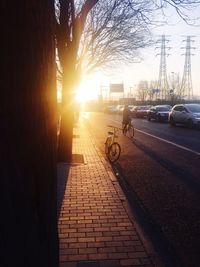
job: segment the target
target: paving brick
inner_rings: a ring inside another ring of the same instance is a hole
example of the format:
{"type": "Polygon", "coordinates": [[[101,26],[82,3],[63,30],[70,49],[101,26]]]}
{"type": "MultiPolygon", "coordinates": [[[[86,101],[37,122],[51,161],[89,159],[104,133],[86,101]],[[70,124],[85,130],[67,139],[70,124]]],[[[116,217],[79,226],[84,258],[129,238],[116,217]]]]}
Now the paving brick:
{"type": "Polygon", "coordinates": [[[91,243],[90,242],[88,243],[87,244],[88,247],[104,247],[105,246],[104,242],[96,242],[98,241],[91,243]]]}
{"type": "Polygon", "coordinates": [[[71,243],[68,245],[70,249],[71,248],[86,248],[87,247],[87,243],[81,242],[82,243],[76,242],[78,243],[71,243]]]}
{"type": "Polygon", "coordinates": [[[93,228],[98,227],[104,226],[99,223],[88,223],[87,222],[86,227],[95,227],[93,228]]]}
{"type": "Polygon", "coordinates": [[[63,230],[63,233],[73,233],[77,232],[77,229],[73,228],[69,228],[69,226],[64,225],[64,227],[59,229],[61,229],[61,233],[63,230]]]}
{"type": "Polygon", "coordinates": [[[107,253],[116,252],[116,248],[114,247],[102,247],[104,248],[99,248],[98,251],[98,253],[107,253]]]}
{"type": "Polygon", "coordinates": [[[134,237],[135,233],[134,231],[120,231],[120,235],[128,235],[132,236],[133,235],[134,237]]]}
{"type": "Polygon", "coordinates": [[[85,228],[86,226],[86,224],[84,223],[80,223],[78,224],[72,224],[71,223],[70,228],[76,229],[85,228]]]}
{"type": "Polygon", "coordinates": [[[77,232],[79,233],[76,232],[74,233],[69,233],[69,237],[85,237],[86,235],[86,233],[84,232],[77,232]]]}
{"type": "Polygon", "coordinates": [[[131,237],[129,236],[114,236],[113,239],[115,241],[126,241],[131,239],[131,237]]]}
{"type": "Polygon", "coordinates": [[[58,224],[60,245],[59,258],[61,267],[118,267],[123,266],[152,267],[150,258],[145,251],[143,244],[125,207],[127,207],[126,199],[121,188],[118,183],[116,178],[111,179],[111,171],[105,160],[100,155],[95,146],[87,129],[83,126],[79,125],[74,131],[81,137],[73,139],[73,154],[83,154],[86,164],[70,165],[67,179],[66,188],[58,188],[58,195],[64,193],[58,224]]]}
{"type": "Polygon", "coordinates": [[[126,253],[109,253],[108,255],[110,259],[127,259],[128,258],[128,254],[126,253]]]}
{"type": "Polygon", "coordinates": [[[97,227],[99,228],[94,228],[95,231],[110,231],[110,227],[97,227]]]}
{"type": "MultiPolygon", "coordinates": [[[[135,252],[135,250],[133,246],[122,246],[124,247],[120,246],[118,247],[116,247],[116,251],[119,252],[135,252]]],[[[130,258],[131,257],[132,258],[130,255],[130,254],[128,254],[130,258]]]]}
{"type": "Polygon", "coordinates": [[[116,247],[124,245],[123,244],[123,242],[119,241],[112,241],[110,242],[106,242],[106,246],[109,247],[113,247],[111,246],[116,247]]]}
{"type": "Polygon", "coordinates": [[[86,235],[88,237],[99,237],[103,236],[103,233],[101,232],[87,232],[86,235]]]}
{"type": "Polygon", "coordinates": [[[95,238],[93,237],[85,237],[83,238],[78,238],[78,242],[94,242],[95,240],[95,238]]]}
{"type": "Polygon", "coordinates": [[[144,251],[144,247],[141,245],[136,245],[138,246],[134,246],[134,247],[136,251],[143,252],[144,251]]]}
{"type": "Polygon", "coordinates": [[[80,247],[79,252],[81,254],[88,254],[97,253],[97,248],[83,248],[81,249],[80,247]]]}
{"type": "Polygon", "coordinates": [[[111,241],[114,239],[111,237],[96,237],[96,241],[98,242],[105,241],[111,241]]]}
{"type": "Polygon", "coordinates": [[[131,241],[125,241],[123,242],[124,246],[135,246],[133,247],[137,246],[140,246],[141,245],[141,241],[137,240],[135,241],[129,240],[131,241]]]}
{"type": "Polygon", "coordinates": [[[72,243],[77,242],[77,238],[61,238],[60,241],[62,243],[72,243]]]}
{"type": "Polygon", "coordinates": [[[113,231],[125,231],[126,229],[126,227],[121,226],[117,226],[113,225],[112,228],[113,231]]]}
{"type": "Polygon", "coordinates": [[[84,219],[76,221],[81,224],[83,223],[88,224],[88,223],[92,223],[92,219],[89,219],[85,220],[87,219],[84,219]]]}
{"type": "Polygon", "coordinates": [[[87,260],[88,258],[89,257],[85,254],[79,254],[77,255],[69,255],[68,257],[69,261],[76,261],[87,260]]]}
{"type": "Polygon", "coordinates": [[[105,227],[112,227],[113,230],[113,227],[117,226],[117,223],[110,222],[112,223],[102,223],[102,225],[100,226],[105,227]]]}
{"type": "Polygon", "coordinates": [[[94,224],[98,223],[102,224],[103,223],[107,223],[108,221],[108,219],[100,219],[98,220],[93,220],[93,223],[96,223],[94,224]]]}
{"type": "Polygon", "coordinates": [[[69,225],[77,223],[77,221],[73,220],[68,220],[67,223],[69,225]]]}
{"type": "Polygon", "coordinates": [[[89,255],[89,259],[94,260],[101,260],[108,259],[108,257],[106,253],[99,253],[97,254],[91,254],[89,255]]]}
{"type": "Polygon", "coordinates": [[[66,234],[64,230],[63,232],[62,228],[60,231],[59,229],[58,235],[59,233],[59,238],[65,238],[69,236],[69,235],[67,232],[66,234]]]}
{"type": "Polygon", "coordinates": [[[90,227],[87,228],[87,227],[83,228],[78,228],[77,231],[80,232],[84,232],[85,233],[94,231],[94,229],[90,227]]]}
{"type": "Polygon", "coordinates": [[[72,249],[66,248],[68,249],[60,249],[59,251],[60,255],[64,255],[62,254],[67,255],[73,254],[71,255],[76,254],[78,253],[78,249],[72,249]]]}
{"type": "Polygon", "coordinates": [[[120,260],[121,267],[122,266],[133,266],[131,267],[136,266],[141,266],[141,264],[139,260],[137,259],[124,259],[120,260]]]}
{"type": "MultiPolygon", "coordinates": [[[[111,222],[115,223],[118,223],[119,225],[119,223],[124,221],[124,219],[120,218],[109,218],[108,221],[109,222],[113,223],[111,222]]],[[[126,218],[126,220],[127,220],[127,219],[126,218]]]]}
{"type": "Polygon", "coordinates": [[[60,249],[68,248],[69,246],[69,244],[64,243],[60,243],[60,249]]]}
{"type": "Polygon", "coordinates": [[[119,234],[119,232],[114,231],[108,231],[110,232],[105,232],[104,231],[103,236],[118,236],[119,234]]]}
{"type": "Polygon", "coordinates": [[[147,256],[147,255],[144,251],[140,252],[136,252],[138,251],[134,252],[129,252],[128,254],[129,258],[146,258],[147,256]]]}

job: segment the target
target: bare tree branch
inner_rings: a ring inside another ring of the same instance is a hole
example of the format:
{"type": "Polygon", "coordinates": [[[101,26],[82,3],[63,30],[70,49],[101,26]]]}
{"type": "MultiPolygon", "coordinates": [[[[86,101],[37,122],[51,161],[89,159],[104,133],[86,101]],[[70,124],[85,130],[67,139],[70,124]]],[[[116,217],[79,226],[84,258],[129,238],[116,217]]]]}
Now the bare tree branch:
{"type": "Polygon", "coordinates": [[[194,18],[190,16],[190,12],[200,4],[200,0],[122,0],[56,0],[58,10],[57,15],[59,18],[57,24],[58,28],[57,35],[57,43],[59,43],[59,55],[61,66],[69,59],[69,53],[71,63],[79,73],[82,68],[86,72],[105,66],[112,65],[121,60],[125,62],[130,62],[135,60],[138,56],[139,49],[151,44],[151,27],[161,23],[157,18],[160,11],[164,15],[168,7],[172,7],[176,12],[185,22],[190,23],[194,22],[194,18]]]}

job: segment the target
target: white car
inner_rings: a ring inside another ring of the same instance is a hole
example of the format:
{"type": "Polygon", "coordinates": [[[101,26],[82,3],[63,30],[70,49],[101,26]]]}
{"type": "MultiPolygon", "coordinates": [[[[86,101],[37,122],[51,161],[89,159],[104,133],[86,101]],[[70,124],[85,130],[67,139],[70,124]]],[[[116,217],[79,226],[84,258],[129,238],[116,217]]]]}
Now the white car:
{"type": "Polygon", "coordinates": [[[195,126],[200,126],[200,104],[196,104],[194,103],[192,104],[178,104],[174,106],[169,114],[169,123],[174,126],[177,122],[178,123],[184,124],[190,128],[194,127],[195,126]]]}

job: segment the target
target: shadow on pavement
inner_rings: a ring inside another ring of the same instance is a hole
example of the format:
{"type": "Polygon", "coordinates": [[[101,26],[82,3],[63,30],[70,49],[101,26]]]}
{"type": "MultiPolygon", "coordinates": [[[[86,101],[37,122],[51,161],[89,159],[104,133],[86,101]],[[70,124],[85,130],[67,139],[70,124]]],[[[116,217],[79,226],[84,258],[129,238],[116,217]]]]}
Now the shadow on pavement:
{"type": "Polygon", "coordinates": [[[57,206],[58,208],[57,213],[58,219],[60,214],[62,204],[64,197],[66,186],[68,178],[70,166],[70,164],[62,163],[58,163],[57,166],[57,206]]]}

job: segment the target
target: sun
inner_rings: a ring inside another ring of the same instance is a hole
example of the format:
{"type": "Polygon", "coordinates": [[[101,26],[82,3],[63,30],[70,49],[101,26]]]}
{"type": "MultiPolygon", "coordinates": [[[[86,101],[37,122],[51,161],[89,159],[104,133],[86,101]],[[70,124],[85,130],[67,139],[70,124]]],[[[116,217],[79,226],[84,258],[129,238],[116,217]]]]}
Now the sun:
{"type": "Polygon", "coordinates": [[[95,100],[98,98],[100,87],[100,76],[96,74],[91,75],[93,76],[88,77],[88,78],[83,80],[76,93],[76,98],[77,102],[84,104],[85,103],[90,100],[95,100]]]}

